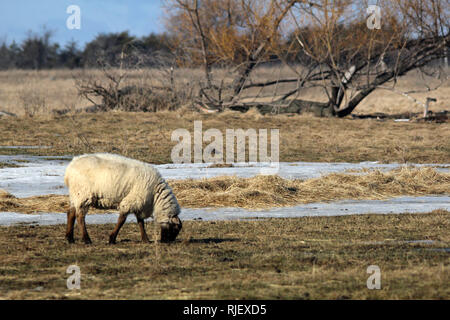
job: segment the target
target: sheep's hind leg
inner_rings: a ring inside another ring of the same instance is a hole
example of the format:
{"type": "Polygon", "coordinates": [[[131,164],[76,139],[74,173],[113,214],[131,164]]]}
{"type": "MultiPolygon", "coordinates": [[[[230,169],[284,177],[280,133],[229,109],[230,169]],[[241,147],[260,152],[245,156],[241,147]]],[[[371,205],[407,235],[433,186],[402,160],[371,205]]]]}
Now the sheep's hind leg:
{"type": "Polygon", "coordinates": [[[147,235],[145,230],[145,226],[144,219],[137,218],[137,221],[139,225],[141,234],[141,238],[142,242],[147,243],[149,243],[150,242],[147,235]]]}
{"type": "Polygon", "coordinates": [[[125,222],[127,217],[127,214],[125,214],[121,213],[119,216],[118,221],[115,228],[111,234],[110,235],[109,240],[109,244],[115,244],[117,236],[121,228],[125,222]]]}
{"type": "Polygon", "coordinates": [[[74,207],[70,207],[70,208],[67,213],[67,225],[66,238],[69,243],[73,243],[75,242],[74,237],[74,227],[76,216],[76,210],[74,207]]]}
{"type": "Polygon", "coordinates": [[[85,244],[91,244],[92,242],[88,234],[85,221],[85,216],[88,210],[88,208],[81,208],[77,213],[77,221],[82,232],[82,238],[85,244]]]}

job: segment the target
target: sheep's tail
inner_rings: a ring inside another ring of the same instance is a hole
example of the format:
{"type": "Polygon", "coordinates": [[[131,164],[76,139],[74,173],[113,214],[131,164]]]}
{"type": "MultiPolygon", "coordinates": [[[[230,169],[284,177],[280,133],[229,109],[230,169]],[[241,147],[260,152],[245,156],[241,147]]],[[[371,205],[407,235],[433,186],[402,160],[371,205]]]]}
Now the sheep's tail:
{"type": "Polygon", "coordinates": [[[67,172],[67,170],[64,178],[64,182],[65,184],[69,189],[69,178],[67,172]]]}

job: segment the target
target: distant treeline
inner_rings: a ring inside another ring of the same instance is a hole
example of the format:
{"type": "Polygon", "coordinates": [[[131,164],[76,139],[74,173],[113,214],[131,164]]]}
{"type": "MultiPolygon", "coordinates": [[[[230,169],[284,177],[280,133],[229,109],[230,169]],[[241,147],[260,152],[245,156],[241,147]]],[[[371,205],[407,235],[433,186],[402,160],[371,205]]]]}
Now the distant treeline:
{"type": "MultiPolygon", "coordinates": [[[[80,49],[77,43],[73,41],[63,46],[51,40],[52,34],[50,31],[43,31],[42,34],[29,34],[20,44],[14,41],[9,45],[4,42],[0,45],[0,70],[13,69],[32,69],[36,70],[43,69],[66,68],[73,69],[87,67],[98,67],[100,64],[117,65],[121,54],[133,52],[137,58],[141,52],[143,57],[149,56],[153,53],[158,53],[159,56],[169,56],[171,51],[171,38],[166,34],[152,34],[140,38],[130,35],[128,31],[117,33],[107,33],[99,34],[96,38],[85,45],[84,49],[80,49]]],[[[151,66],[155,63],[155,59],[141,59],[141,65],[151,66]]]]}
{"type": "MultiPolygon", "coordinates": [[[[124,67],[153,67],[175,63],[181,66],[197,67],[202,65],[202,61],[191,52],[187,52],[180,44],[180,40],[166,33],[160,34],[151,33],[150,35],[138,38],[132,35],[127,31],[116,33],[101,33],[85,45],[84,49],[80,49],[76,42],[72,41],[63,46],[51,40],[52,32],[44,30],[41,34],[31,33],[20,43],[14,41],[9,45],[4,42],[0,44],[0,70],[15,69],[28,69],[32,70],[66,68],[70,69],[83,68],[92,68],[106,66],[118,67],[125,61],[124,67]]],[[[286,40],[279,43],[280,50],[286,52],[285,61],[308,65],[313,63],[310,57],[301,50],[296,50],[295,45],[288,48],[289,44],[294,43],[293,38],[297,34],[308,40],[308,35],[314,33],[307,27],[291,33],[286,40]]],[[[277,53],[270,53],[264,64],[281,63],[277,53]]],[[[354,26],[348,26],[338,33],[342,38],[352,32],[354,26]]],[[[348,60],[347,52],[343,51],[339,54],[341,61],[348,60]]],[[[387,53],[384,61],[388,64],[396,62],[387,53]]],[[[245,53],[241,58],[237,54],[235,58],[237,65],[245,59],[245,53]]],[[[431,63],[443,66],[447,63],[442,59],[431,63]]],[[[214,62],[213,66],[221,66],[220,62],[214,62]]]]}

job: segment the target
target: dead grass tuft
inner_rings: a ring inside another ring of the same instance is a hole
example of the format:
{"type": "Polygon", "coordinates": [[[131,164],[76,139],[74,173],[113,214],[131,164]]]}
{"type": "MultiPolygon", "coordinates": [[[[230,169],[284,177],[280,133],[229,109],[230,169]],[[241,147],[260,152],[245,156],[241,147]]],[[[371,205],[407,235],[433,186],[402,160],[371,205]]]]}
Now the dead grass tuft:
{"type": "Polygon", "coordinates": [[[0,199],[6,199],[15,198],[14,196],[5,190],[4,189],[0,189],[0,199]]]}
{"type": "MultiPolygon", "coordinates": [[[[252,209],[259,209],[275,207],[292,206],[304,203],[323,202],[347,199],[385,199],[398,196],[412,196],[449,194],[450,188],[450,174],[437,172],[434,168],[409,168],[405,167],[387,172],[372,171],[364,175],[344,174],[346,173],[332,174],[319,178],[306,180],[289,180],[276,175],[266,176],[261,175],[250,178],[243,178],[226,176],[195,180],[174,180],[169,182],[181,206],[192,208],[217,207],[238,207],[252,209]]],[[[5,191],[5,197],[0,191],[0,211],[10,211],[27,213],[44,212],[67,212],[69,203],[68,196],[62,195],[49,195],[24,198],[16,198],[5,191]]],[[[105,210],[92,209],[91,213],[105,212],[105,210]]]]}
{"type": "Polygon", "coordinates": [[[36,196],[24,198],[17,198],[10,194],[6,192],[4,197],[0,191],[0,211],[9,212],[33,213],[44,212],[65,212],[68,210],[69,204],[68,196],[62,195],[54,195],[36,196]]]}
{"type": "Polygon", "coordinates": [[[13,163],[5,162],[0,162],[0,169],[7,168],[17,168],[21,166],[18,165],[13,163]]]}
{"type": "Polygon", "coordinates": [[[383,199],[403,195],[417,196],[431,194],[448,194],[450,190],[450,174],[438,172],[432,168],[409,169],[405,167],[387,172],[373,171],[365,175],[339,174],[331,174],[320,178],[305,180],[291,180],[276,176],[258,176],[250,178],[226,177],[220,177],[198,180],[182,180],[170,182],[180,204],[185,207],[227,207],[264,208],[295,205],[301,203],[332,201],[346,199],[383,199]]]}

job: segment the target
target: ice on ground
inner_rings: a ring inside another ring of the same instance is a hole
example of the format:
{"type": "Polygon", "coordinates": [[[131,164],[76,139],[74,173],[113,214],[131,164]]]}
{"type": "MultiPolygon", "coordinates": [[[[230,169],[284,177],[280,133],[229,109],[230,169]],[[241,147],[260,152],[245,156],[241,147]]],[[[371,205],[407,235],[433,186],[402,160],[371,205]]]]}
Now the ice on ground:
{"type": "MultiPolygon", "coordinates": [[[[295,218],[317,216],[337,216],[357,214],[390,214],[413,213],[428,212],[439,209],[450,210],[450,197],[446,196],[425,196],[421,197],[400,197],[387,200],[350,200],[327,203],[313,203],[300,205],[292,207],[284,207],[261,210],[249,210],[241,208],[207,208],[197,209],[183,208],[179,217],[183,220],[201,220],[205,221],[214,220],[232,220],[247,219],[270,218],[295,218]]],[[[62,213],[25,214],[6,212],[0,212],[0,225],[4,226],[25,224],[42,225],[54,225],[66,223],[66,214],[62,213]]],[[[98,224],[117,223],[118,213],[110,213],[108,214],[88,214],[86,218],[87,224],[98,224]]],[[[136,222],[135,216],[131,215],[127,218],[127,222],[136,222]]]]}
{"type": "Polygon", "coordinates": [[[0,189],[4,189],[10,193],[17,197],[26,197],[50,194],[68,194],[68,190],[64,185],[64,173],[70,159],[70,157],[54,157],[22,156],[10,156],[0,155],[0,162],[16,164],[20,166],[16,168],[6,168],[0,169],[0,189]],[[68,160],[62,160],[66,158],[68,160]]]}
{"type": "Polygon", "coordinates": [[[390,214],[411,213],[428,212],[439,209],[450,210],[450,196],[423,196],[421,197],[399,197],[386,200],[348,200],[325,203],[312,203],[299,205],[292,207],[280,207],[261,210],[250,210],[239,208],[189,209],[183,209],[183,218],[190,220],[200,219],[204,220],[224,220],[248,218],[288,218],[312,216],[337,216],[357,214],[390,214]]]}
{"type": "MultiPolygon", "coordinates": [[[[165,164],[156,166],[163,176],[168,179],[183,179],[190,178],[194,179],[209,178],[217,176],[235,175],[246,178],[260,174],[265,170],[277,174],[286,179],[305,179],[316,178],[333,173],[341,173],[347,171],[355,171],[365,169],[391,170],[403,166],[402,164],[392,163],[394,164],[381,164],[377,162],[347,163],[332,163],[310,162],[280,162],[278,171],[264,163],[236,163],[231,167],[224,167],[220,168],[210,167],[211,164],[200,163],[188,164],[165,164]]],[[[445,172],[450,172],[450,164],[445,164],[436,169],[445,172]]],[[[409,164],[417,166],[437,166],[433,164],[409,164]]]]}
{"type": "MultiPolygon", "coordinates": [[[[68,190],[64,185],[64,172],[71,159],[70,155],[61,157],[16,155],[0,155],[0,161],[20,165],[18,168],[6,168],[0,169],[0,189],[4,189],[17,197],[25,197],[52,194],[68,194],[68,190]]],[[[266,165],[259,163],[237,163],[230,167],[217,168],[205,163],[198,164],[171,164],[155,165],[165,179],[194,179],[209,178],[217,176],[227,176],[250,177],[260,174],[262,170],[268,169],[266,165]]],[[[399,164],[382,164],[375,162],[349,163],[291,162],[281,162],[277,173],[282,177],[290,179],[306,179],[315,178],[332,173],[344,172],[350,170],[372,169],[391,170],[403,166],[399,164]]],[[[439,165],[438,171],[450,172],[450,164],[439,165]]],[[[418,164],[415,166],[437,166],[432,164],[418,164]]]]}

